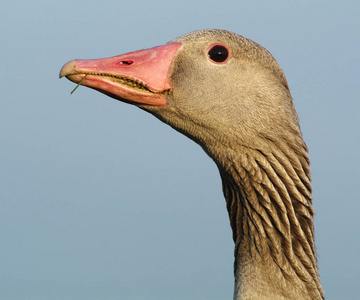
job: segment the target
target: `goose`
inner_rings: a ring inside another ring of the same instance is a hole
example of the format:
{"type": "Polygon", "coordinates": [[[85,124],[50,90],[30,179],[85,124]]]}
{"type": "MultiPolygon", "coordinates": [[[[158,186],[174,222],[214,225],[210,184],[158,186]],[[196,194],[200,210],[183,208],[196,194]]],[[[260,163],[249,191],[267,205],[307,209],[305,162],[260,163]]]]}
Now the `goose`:
{"type": "Polygon", "coordinates": [[[118,100],[134,105],[150,113],[197,143],[213,159],[219,170],[235,245],[234,256],[234,299],[325,299],[319,278],[314,237],[314,210],[312,206],[312,193],[308,149],[303,139],[287,80],[281,68],[270,52],[255,42],[232,32],[218,29],[205,29],[185,34],[164,45],[103,59],[73,60],[65,64],[60,71],[60,76],[99,91],[118,100]]]}

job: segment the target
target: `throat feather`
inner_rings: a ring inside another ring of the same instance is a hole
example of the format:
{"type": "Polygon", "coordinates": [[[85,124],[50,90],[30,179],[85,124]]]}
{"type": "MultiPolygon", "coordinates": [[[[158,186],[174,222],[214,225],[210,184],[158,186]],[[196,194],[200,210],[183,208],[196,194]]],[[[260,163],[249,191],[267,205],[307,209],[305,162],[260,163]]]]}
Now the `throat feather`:
{"type": "Polygon", "coordinates": [[[271,263],[278,274],[291,282],[297,282],[297,286],[308,289],[310,294],[323,295],[318,275],[314,241],[313,211],[311,195],[310,172],[308,163],[304,168],[304,161],[309,161],[305,147],[302,152],[303,158],[298,158],[298,154],[294,153],[290,150],[285,153],[281,151],[282,146],[272,145],[272,151],[261,151],[247,148],[243,148],[239,157],[231,159],[226,168],[220,168],[224,191],[235,243],[235,278],[240,277],[243,268],[239,267],[244,261],[257,261],[258,265],[271,263]]]}

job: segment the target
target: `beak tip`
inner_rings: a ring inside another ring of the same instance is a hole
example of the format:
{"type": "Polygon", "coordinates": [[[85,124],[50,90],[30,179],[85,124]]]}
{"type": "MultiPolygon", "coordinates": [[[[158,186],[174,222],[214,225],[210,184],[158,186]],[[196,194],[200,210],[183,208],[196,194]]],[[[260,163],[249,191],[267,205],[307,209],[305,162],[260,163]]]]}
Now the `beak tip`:
{"type": "Polygon", "coordinates": [[[61,78],[74,73],[76,72],[75,66],[76,68],[76,60],[72,60],[65,64],[60,71],[59,76],[59,78],[61,78]]]}

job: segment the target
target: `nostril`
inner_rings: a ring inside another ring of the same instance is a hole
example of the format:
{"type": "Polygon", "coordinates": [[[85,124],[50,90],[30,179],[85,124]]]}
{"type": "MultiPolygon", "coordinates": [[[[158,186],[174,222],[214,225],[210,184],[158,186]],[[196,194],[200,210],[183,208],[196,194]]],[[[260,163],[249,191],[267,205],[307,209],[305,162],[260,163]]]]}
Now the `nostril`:
{"type": "Polygon", "coordinates": [[[123,60],[125,61],[120,61],[119,64],[124,65],[131,65],[133,62],[133,60],[123,60]]]}

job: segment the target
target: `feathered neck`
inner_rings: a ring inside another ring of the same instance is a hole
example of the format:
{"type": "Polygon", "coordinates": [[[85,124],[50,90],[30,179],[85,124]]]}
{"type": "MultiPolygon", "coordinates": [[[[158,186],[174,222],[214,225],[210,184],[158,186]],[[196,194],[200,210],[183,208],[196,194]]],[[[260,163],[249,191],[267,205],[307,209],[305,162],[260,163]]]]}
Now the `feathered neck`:
{"type": "Polygon", "coordinates": [[[313,218],[314,212],[312,204],[309,161],[305,143],[301,139],[301,145],[284,140],[273,140],[266,138],[266,146],[263,150],[249,148],[243,146],[235,151],[227,151],[227,153],[233,153],[234,157],[229,157],[218,164],[223,184],[223,189],[227,204],[235,245],[235,299],[324,299],[324,294],[320,284],[315,251],[313,218]]]}

